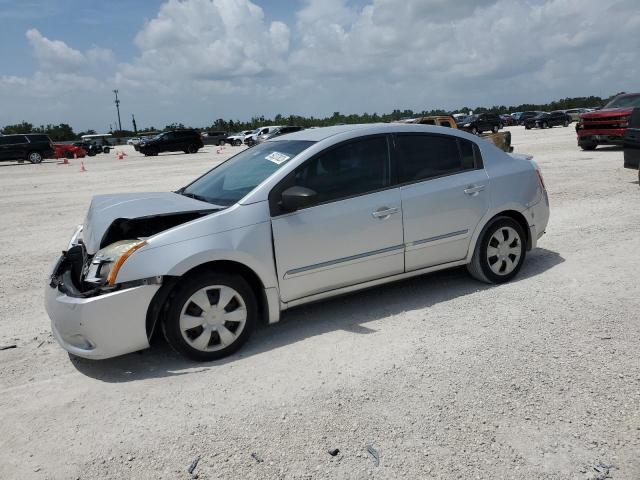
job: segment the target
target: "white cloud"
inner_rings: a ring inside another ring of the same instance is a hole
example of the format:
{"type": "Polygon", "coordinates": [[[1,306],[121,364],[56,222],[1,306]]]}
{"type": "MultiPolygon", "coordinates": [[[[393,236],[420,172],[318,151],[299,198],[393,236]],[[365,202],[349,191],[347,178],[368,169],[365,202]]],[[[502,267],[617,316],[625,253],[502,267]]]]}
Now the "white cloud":
{"type": "Polygon", "coordinates": [[[86,59],[81,52],[70,47],[62,41],[58,40],[50,40],[42,35],[37,29],[31,29],[26,32],[26,36],[33,50],[35,57],[43,68],[53,69],[75,67],[84,63],[86,59]]]}
{"type": "Polygon", "coordinates": [[[499,0],[370,0],[363,7],[346,0],[306,0],[295,14],[295,22],[267,21],[259,2],[267,7],[265,0],[168,0],[134,37],[138,52],[132,60],[118,64],[112,51],[100,47],[78,50],[59,40],[47,39],[37,29],[28,30],[27,37],[39,66],[33,77],[0,77],[0,99],[5,106],[11,104],[13,92],[43,98],[49,95],[83,121],[102,115],[112,117],[110,90],[119,87],[124,105],[145,123],[161,124],[176,121],[194,125],[205,124],[218,117],[245,118],[260,114],[291,113],[322,115],[333,112],[389,111],[394,108],[422,109],[548,101],[563,97],[637,90],[640,73],[640,12],[636,0],[547,0],[525,1],[499,0]],[[96,111],[94,102],[81,101],[82,92],[104,97],[104,112],[96,111]]]}

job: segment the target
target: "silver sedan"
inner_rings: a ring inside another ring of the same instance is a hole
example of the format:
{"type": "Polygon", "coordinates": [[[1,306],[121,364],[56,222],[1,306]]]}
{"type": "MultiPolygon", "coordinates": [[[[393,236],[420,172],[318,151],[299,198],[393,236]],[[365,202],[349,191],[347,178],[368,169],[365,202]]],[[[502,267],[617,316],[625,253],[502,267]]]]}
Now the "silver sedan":
{"type": "Polygon", "coordinates": [[[46,286],[46,305],[55,337],[63,348],[80,357],[103,359],[146,348],[155,331],[160,328],[172,348],[195,360],[210,360],[229,355],[247,341],[258,321],[278,322],[281,312],[294,306],[451,267],[466,265],[472,276],[483,282],[500,283],[513,279],[546,227],[549,216],[548,199],[540,170],[531,157],[506,153],[478,137],[454,129],[410,124],[368,124],[310,129],[272,139],[236,155],[176,192],[101,195],[93,198],[85,220],[52,270],[46,286]]]}

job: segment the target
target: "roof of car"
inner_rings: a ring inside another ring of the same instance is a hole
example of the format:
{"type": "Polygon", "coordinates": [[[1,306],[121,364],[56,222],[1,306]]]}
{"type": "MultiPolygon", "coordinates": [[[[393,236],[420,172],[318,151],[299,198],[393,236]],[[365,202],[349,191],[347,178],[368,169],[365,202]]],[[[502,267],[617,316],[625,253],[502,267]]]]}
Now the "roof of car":
{"type": "Polygon", "coordinates": [[[359,124],[339,125],[327,127],[311,128],[271,138],[266,141],[297,140],[318,142],[337,135],[360,132],[364,135],[369,135],[400,132],[411,132],[432,133],[453,135],[463,137],[474,137],[465,132],[447,127],[423,124],[395,123],[379,123],[359,124]]]}

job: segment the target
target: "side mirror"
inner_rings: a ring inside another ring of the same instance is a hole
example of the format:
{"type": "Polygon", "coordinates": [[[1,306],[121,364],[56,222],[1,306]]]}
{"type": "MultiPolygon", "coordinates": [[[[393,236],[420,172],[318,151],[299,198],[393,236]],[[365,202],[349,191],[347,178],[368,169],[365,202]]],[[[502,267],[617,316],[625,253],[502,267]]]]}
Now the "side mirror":
{"type": "Polygon", "coordinates": [[[281,206],[286,211],[292,212],[310,205],[315,200],[317,193],[314,191],[305,187],[299,186],[293,186],[283,191],[281,195],[281,206]]]}

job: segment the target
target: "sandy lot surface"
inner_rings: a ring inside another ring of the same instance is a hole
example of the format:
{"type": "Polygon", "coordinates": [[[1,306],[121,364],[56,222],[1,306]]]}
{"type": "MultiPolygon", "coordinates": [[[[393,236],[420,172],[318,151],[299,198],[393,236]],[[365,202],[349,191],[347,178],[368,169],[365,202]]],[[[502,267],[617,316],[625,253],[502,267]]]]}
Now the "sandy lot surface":
{"type": "Polygon", "coordinates": [[[84,160],[87,171],[81,174],[79,160],[69,166],[0,164],[0,194],[2,262],[0,266],[0,345],[16,344],[18,348],[0,351],[0,479],[134,478],[138,479],[239,478],[398,478],[525,479],[640,478],[640,192],[636,173],[622,168],[622,151],[608,147],[585,153],[576,148],[573,128],[531,131],[513,127],[515,151],[534,154],[542,166],[553,209],[548,230],[514,282],[496,287],[479,284],[459,268],[288,311],[280,324],[258,330],[240,353],[222,361],[197,365],[179,358],[163,342],[143,352],[97,363],[70,357],[53,341],[43,303],[44,282],[50,266],[84,215],[92,194],[176,189],[227,156],[210,147],[196,155],[168,154],[144,159],[127,146],[125,161],[106,154],[84,160]],[[379,453],[379,467],[366,451],[369,444],[379,453]],[[195,458],[201,458],[192,476],[186,471],[195,458]],[[341,450],[335,457],[326,453],[331,447],[341,450]]]}

